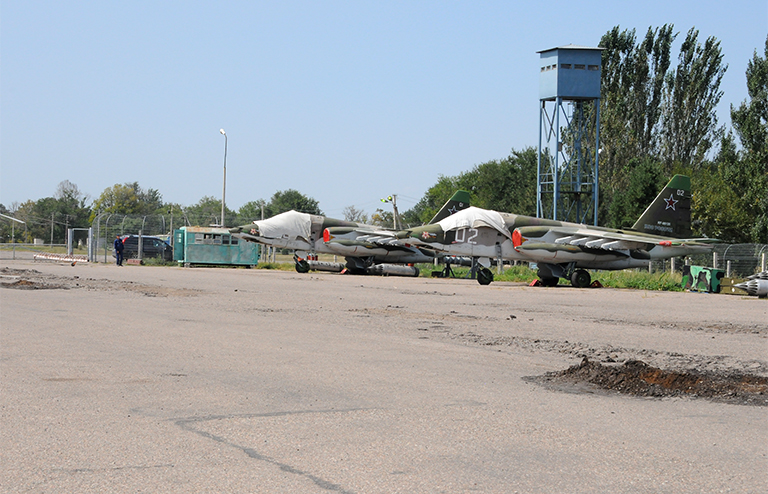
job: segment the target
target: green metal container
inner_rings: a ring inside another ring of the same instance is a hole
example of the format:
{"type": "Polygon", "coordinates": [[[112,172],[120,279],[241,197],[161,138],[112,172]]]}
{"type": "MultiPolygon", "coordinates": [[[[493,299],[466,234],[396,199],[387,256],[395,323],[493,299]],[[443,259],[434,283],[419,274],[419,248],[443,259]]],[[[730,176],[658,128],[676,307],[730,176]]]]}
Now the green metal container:
{"type": "Polygon", "coordinates": [[[232,236],[226,228],[200,227],[184,227],[174,231],[174,260],[187,266],[196,265],[230,265],[253,266],[258,264],[260,253],[258,244],[242,240],[232,236]]]}
{"type": "Polygon", "coordinates": [[[720,293],[721,289],[721,281],[726,273],[723,270],[714,268],[698,266],[684,266],[683,275],[683,288],[693,291],[716,293],[720,293]]]}

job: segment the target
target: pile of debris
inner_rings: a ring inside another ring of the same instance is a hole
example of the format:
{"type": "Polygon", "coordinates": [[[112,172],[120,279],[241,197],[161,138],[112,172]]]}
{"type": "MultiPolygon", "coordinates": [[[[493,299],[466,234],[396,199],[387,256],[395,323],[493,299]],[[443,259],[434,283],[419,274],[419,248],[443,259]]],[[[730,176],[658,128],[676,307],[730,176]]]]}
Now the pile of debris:
{"type": "Polygon", "coordinates": [[[549,373],[531,380],[561,390],[573,389],[586,385],[593,389],[601,389],[635,396],[650,397],[679,397],[683,396],[703,398],[718,402],[745,405],[768,406],[768,378],[756,375],[667,371],[648,365],[640,360],[630,360],[621,365],[605,365],[591,361],[585,357],[580,364],[563,371],[549,373]]]}

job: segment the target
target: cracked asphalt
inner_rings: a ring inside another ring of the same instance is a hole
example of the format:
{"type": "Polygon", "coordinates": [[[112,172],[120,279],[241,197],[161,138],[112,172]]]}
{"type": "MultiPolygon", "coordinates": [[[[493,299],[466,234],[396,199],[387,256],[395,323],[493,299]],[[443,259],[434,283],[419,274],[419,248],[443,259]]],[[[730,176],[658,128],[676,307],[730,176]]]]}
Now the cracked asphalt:
{"type": "Polygon", "coordinates": [[[11,493],[84,492],[424,493],[481,492],[768,492],[768,408],[685,396],[641,397],[601,392],[590,386],[556,387],[539,385],[534,378],[589,361],[612,367],[637,360],[666,371],[768,377],[768,301],[748,297],[603,289],[535,288],[503,282],[483,287],[471,280],[365,277],[258,270],[39,263],[21,260],[0,263],[0,490],[11,493]]]}

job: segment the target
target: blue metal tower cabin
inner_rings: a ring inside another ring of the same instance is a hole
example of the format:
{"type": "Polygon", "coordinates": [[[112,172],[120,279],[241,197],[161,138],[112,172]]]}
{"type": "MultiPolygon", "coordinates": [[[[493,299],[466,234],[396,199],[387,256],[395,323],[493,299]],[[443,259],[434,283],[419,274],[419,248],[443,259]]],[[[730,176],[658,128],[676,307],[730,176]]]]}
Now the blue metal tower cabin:
{"type": "Polygon", "coordinates": [[[540,56],[540,117],[538,162],[537,217],[582,223],[586,223],[591,216],[597,225],[598,198],[599,116],[600,105],[601,57],[602,48],[568,45],[537,52],[540,56]]]}

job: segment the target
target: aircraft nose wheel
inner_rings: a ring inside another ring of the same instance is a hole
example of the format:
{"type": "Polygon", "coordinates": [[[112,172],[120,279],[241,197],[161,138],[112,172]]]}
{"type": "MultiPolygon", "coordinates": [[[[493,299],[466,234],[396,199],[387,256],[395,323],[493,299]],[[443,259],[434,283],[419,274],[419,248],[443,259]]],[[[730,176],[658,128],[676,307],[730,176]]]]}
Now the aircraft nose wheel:
{"type": "Polygon", "coordinates": [[[574,287],[579,288],[585,288],[591,285],[591,275],[586,270],[580,269],[573,272],[571,276],[571,282],[574,287]]]}
{"type": "Polygon", "coordinates": [[[477,279],[480,285],[486,285],[490,284],[493,280],[494,276],[491,270],[487,268],[481,268],[477,274],[477,279]]]}

